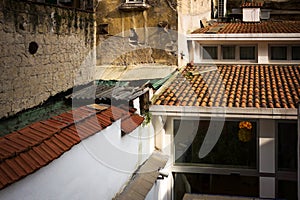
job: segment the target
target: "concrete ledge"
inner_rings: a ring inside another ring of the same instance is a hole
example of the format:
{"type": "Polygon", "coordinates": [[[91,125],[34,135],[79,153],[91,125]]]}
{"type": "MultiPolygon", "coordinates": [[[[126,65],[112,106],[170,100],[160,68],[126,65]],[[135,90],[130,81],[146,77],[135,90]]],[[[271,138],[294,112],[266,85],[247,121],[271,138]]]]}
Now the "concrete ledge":
{"type": "Polygon", "coordinates": [[[180,106],[171,106],[157,105],[153,105],[149,107],[152,115],[175,116],[185,117],[213,117],[226,118],[230,117],[235,118],[253,118],[260,119],[258,118],[269,119],[297,119],[297,109],[274,108],[240,108],[218,107],[214,107],[180,106]]]}

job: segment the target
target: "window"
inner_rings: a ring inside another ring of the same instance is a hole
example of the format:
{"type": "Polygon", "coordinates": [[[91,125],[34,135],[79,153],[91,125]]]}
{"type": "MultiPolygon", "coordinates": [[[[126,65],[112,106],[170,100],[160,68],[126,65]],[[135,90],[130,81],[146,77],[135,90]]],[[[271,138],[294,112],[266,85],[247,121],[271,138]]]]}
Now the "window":
{"type": "Polygon", "coordinates": [[[291,181],[283,180],[279,180],[277,184],[278,186],[278,193],[277,198],[291,200],[297,199],[298,193],[297,195],[297,190],[298,186],[297,185],[297,181],[291,181]]]}
{"type": "MultiPolygon", "coordinates": [[[[259,177],[244,176],[236,175],[235,174],[231,175],[208,174],[194,173],[175,173],[174,176],[175,177],[174,184],[174,199],[182,200],[185,193],[198,194],[223,195],[245,196],[252,197],[259,196],[259,177]],[[184,187],[188,184],[190,187],[184,187]],[[186,191],[187,188],[191,191],[186,191]]],[[[223,199],[221,197],[217,198],[215,199],[223,199]]],[[[213,199],[212,197],[208,199],[213,199]]]]}
{"type": "Polygon", "coordinates": [[[297,143],[298,139],[297,128],[297,121],[281,121],[277,123],[277,141],[276,145],[277,145],[276,149],[277,153],[277,160],[276,175],[277,173],[276,181],[277,185],[276,196],[277,198],[286,199],[297,199],[297,172],[298,166],[297,143]]]}
{"type": "MultiPolygon", "coordinates": [[[[209,129],[218,125],[222,126],[224,122],[211,122],[207,120],[195,121],[197,120],[175,120],[174,123],[175,145],[175,163],[191,163],[204,165],[225,166],[229,166],[235,168],[240,168],[257,169],[257,152],[256,127],[256,122],[252,121],[227,121],[225,122],[219,138],[216,144],[206,156],[202,158],[199,157],[199,153],[209,129]],[[187,148],[183,150],[183,146],[187,146],[187,148]],[[184,134],[186,138],[180,137],[184,134]],[[186,140],[194,140],[188,142],[186,140]],[[246,126],[243,124],[249,124],[246,126]]],[[[208,141],[209,144],[212,141],[208,141]]]]}
{"type": "Polygon", "coordinates": [[[235,59],[235,46],[222,46],[222,58],[225,59],[235,59]]]}
{"type": "Polygon", "coordinates": [[[287,46],[271,46],[271,60],[287,60],[287,46]]]}
{"type": "Polygon", "coordinates": [[[279,122],[278,125],[278,163],[277,163],[279,172],[280,171],[297,171],[297,123],[289,123],[279,122]]]}
{"type": "Polygon", "coordinates": [[[203,46],[203,59],[218,59],[218,47],[216,46],[203,46]]]}
{"type": "Polygon", "coordinates": [[[300,60],[300,46],[292,46],[292,60],[300,60]]]}
{"type": "Polygon", "coordinates": [[[256,50],[255,52],[255,46],[241,46],[240,49],[240,60],[255,60],[256,56],[255,55],[256,50]]]}
{"type": "Polygon", "coordinates": [[[241,60],[245,62],[256,62],[257,60],[257,47],[254,45],[238,45],[227,44],[223,45],[205,45],[201,46],[201,51],[200,49],[201,55],[201,59],[205,62],[225,61],[228,62],[239,61],[241,60]]]}

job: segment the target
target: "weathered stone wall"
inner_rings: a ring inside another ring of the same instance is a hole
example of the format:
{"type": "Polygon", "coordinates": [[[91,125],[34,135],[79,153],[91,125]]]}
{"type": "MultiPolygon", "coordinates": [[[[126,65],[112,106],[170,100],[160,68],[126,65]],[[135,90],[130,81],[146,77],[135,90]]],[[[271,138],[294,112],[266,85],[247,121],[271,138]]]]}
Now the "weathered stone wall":
{"type": "Polygon", "coordinates": [[[0,0],[0,46],[1,50],[0,59],[0,118],[12,115],[22,110],[33,107],[40,104],[51,96],[71,88],[75,85],[84,84],[93,80],[93,72],[91,71],[95,65],[95,54],[92,50],[95,46],[95,36],[94,15],[90,13],[41,4],[29,3],[10,0],[0,0]]]}
{"type": "Polygon", "coordinates": [[[101,35],[100,30],[97,34],[97,64],[101,65],[102,64],[127,65],[142,63],[150,63],[177,64],[177,7],[176,0],[166,0],[162,1],[154,0],[150,0],[146,1],[149,8],[145,10],[132,10],[124,11],[119,9],[120,5],[126,1],[124,0],[102,0],[97,7],[97,23],[98,27],[102,24],[107,24],[107,35],[101,35]],[[131,29],[134,29],[138,37],[137,44],[130,44],[131,29]],[[161,31],[165,28],[169,33],[161,31]],[[115,36],[113,41],[110,36],[115,36]],[[105,52],[110,52],[106,56],[105,52]],[[111,60],[113,57],[113,63],[111,60]]]}

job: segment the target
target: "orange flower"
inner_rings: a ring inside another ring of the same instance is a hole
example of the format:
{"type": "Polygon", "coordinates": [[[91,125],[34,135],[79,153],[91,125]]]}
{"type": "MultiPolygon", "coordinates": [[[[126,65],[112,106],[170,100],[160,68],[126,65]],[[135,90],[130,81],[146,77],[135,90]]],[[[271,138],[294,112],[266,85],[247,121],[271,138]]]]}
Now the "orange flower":
{"type": "Polygon", "coordinates": [[[245,128],[249,130],[253,129],[252,128],[252,124],[250,122],[246,121],[243,121],[239,123],[239,128],[241,129],[245,128]]]}

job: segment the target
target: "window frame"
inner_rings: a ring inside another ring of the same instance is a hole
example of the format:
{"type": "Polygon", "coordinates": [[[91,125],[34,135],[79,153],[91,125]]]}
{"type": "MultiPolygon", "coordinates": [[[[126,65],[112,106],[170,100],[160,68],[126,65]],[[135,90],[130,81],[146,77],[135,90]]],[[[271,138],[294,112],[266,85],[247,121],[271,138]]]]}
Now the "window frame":
{"type": "MultiPolygon", "coordinates": [[[[296,182],[297,185],[298,183],[298,174],[297,176],[298,171],[296,168],[296,171],[287,171],[279,170],[278,164],[279,160],[279,156],[278,152],[279,148],[279,134],[278,129],[279,123],[288,123],[292,124],[296,123],[297,125],[297,120],[276,120],[275,125],[275,166],[275,175],[276,173],[275,182],[275,197],[277,198],[279,194],[279,181],[289,181],[296,182]]],[[[299,166],[295,167],[298,168],[299,166]]],[[[300,144],[296,145],[298,146],[300,144]]],[[[297,164],[298,166],[298,161],[297,164]]],[[[296,134],[298,134],[297,132],[296,134]]],[[[298,141],[296,142],[298,143],[298,141]]]]}
{"type": "Polygon", "coordinates": [[[200,59],[201,61],[210,63],[211,62],[236,62],[236,61],[248,63],[256,63],[258,60],[258,49],[257,44],[232,44],[228,43],[220,44],[207,44],[203,43],[201,44],[200,45],[200,59]],[[254,59],[240,59],[240,47],[254,47],[254,59]],[[218,51],[217,59],[210,59],[204,58],[204,47],[209,47],[212,46],[217,47],[217,53],[218,51]],[[233,59],[224,59],[223,56],[223,47],[226,46],[234,46],[235,48],[235,58],[233,59]]]}
{"type": "Polygon", "coordinates": [[[299,62],[300,58],[299,56],[299,59],[293,59],[293,47],[297,47],[300,48],[300,44],[283,44],[277,43],[279,44],[269,44],[268,47],[268,58],[270,62],[299,62]],[[286,49],[286,59],[282,60],[284,59],[273,59],[271,58],[272,52],[272,47],[286,47],[287,51],[286,49]]]}
{"type": "MultiPolygon", "coordinates": [[[[298,45],[291,45],[291,60],[294,61],[299,61],[300,60],[300,56],[299,59],[293,59],[293,47],[297,47],[300,48],[300,44],[298,45]]],[[[300,54],[300,51],[299,52],[300,54]]]]}
{"type": "MultiPolygon", "coordinates": [[[[232,167],[232,165],[207,164],[203,163],[176,163],[175,151],[176,151],[174,142],[173,144],[172,142],[172,159],[174,172],[182,172],[203,173],[207,173],[228,174],[232,174],[236,173],[242,176],[242,175],[249,176],[255,176],[259,177],[259,120],[255,119],[243,119],[229,118],[224,122],[228,121],[233,122],[248,121],[255,122],[256,124],[256,135],[254,139],[255,139],[256,143],[256,166],[253,168],[249,168],[245,166],[242,166],[232,167]]],[[[175,117],[173,118],[172,119],[172,141],[175,141],[175,128],[174,123],[175,125],[175,120],[189,120],[194,121],[198,119],[192,118],[181,118],[175,117]]],[[[209,121],[212,119],[208,118],[204,117],[205,118],[201,118],[201,120],[205,121],[209,121]]]]}
{"type": "Polygon", "coordinates": [[[237,49],[237,45],[233,45],[227,44],[225,45],[221,45],[221,59],[224,60],[229,61],[233,61],[237,60],[238,55],[237,57],[238,50],[237,49]],[[234,58],[224,58],[224,54],[222,53],[224,53],[223,48],[226,47],[233,47],[234,49],[234,58]]]}
{"type": "Polygon", "coordinates": [[[282,45],[278,44],[276,45],[269,45],[269,60],[276,61],[285,61],[289,60],[289,50],[288,45],[282,45]],[[278,59],[272,58],[272,49],[277,47],[278,48],[282,47],[280,48],[285,48],[286,50],[286,56],[285,54],[286,59],[280,59],[280,58],[278,59]]]}
{"type": "Polygon", "coordinates": [[[257,49],[257,45],[252,45],[248,44],[250,45],[239,45],[238,48],[238,52],[239,56],[238,57],[240,61],[256,61],[258,56],[257,54],[258,50],[257,49]],[[253,51],[254,55],[254,59],[241,59],[241,48],[242,48],[245,47],[254,47],[254,53],[253,51]]]}
{"type": "Polygon", "coordinates": [[[220,56],[219,55],[219,45],[201,45],[201,53],[202,59],[207,61],[208,60],[219,60],[220,56]],[[210,58],[204,58],[204,53],[205,47],[216,47],[217,51],[217,56],[216,54],[217,58],[216,59],[210,58]]]}

